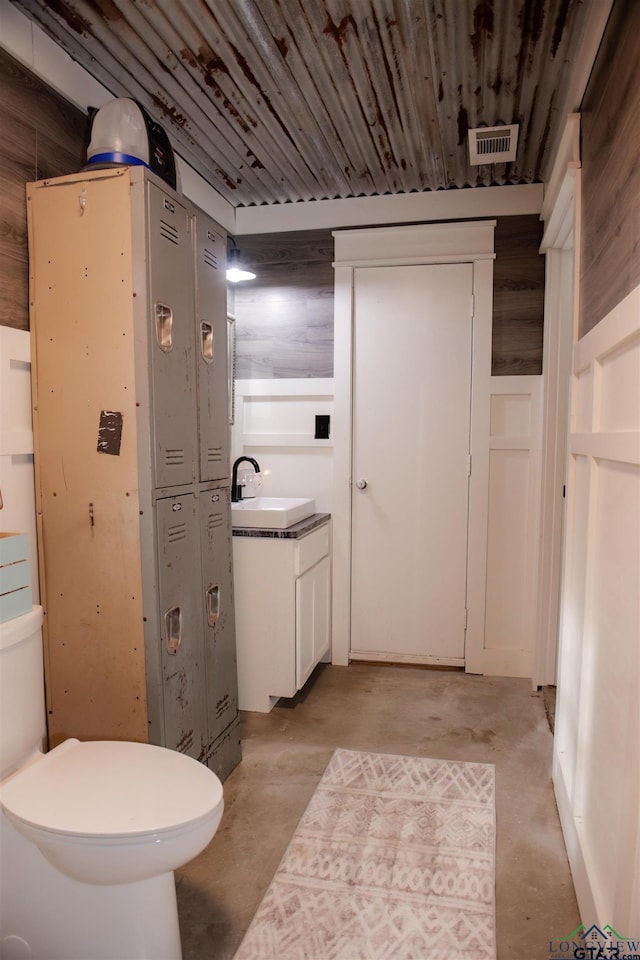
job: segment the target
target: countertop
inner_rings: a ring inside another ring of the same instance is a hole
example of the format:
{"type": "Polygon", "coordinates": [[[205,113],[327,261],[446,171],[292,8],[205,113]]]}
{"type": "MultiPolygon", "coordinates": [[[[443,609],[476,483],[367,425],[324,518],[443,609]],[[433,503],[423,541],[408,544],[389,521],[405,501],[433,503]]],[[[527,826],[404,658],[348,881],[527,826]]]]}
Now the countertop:
{"type": "Polygon", "coordinates": [[[311,516],[285,529],[270,529],[259,527],[232,527],[232,533],[234,537],[246,537],[280,539],[297,539],[302,537],[326,523],[330,520],[331,514],[327,513],[316,513],[311,516]]]}

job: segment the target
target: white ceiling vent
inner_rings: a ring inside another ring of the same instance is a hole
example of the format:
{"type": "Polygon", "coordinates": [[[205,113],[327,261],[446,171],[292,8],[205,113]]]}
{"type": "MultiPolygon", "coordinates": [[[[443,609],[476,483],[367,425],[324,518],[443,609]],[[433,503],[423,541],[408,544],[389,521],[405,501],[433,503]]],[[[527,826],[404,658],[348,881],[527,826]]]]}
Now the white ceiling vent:
{"type": "Polygon", "coordinates": [[[508,162],[515,159],[517,147],[519,124],[501,125],[493,127],[481,127],[468,130],[470,158],[470,165],[476,165],[508,162]]]}

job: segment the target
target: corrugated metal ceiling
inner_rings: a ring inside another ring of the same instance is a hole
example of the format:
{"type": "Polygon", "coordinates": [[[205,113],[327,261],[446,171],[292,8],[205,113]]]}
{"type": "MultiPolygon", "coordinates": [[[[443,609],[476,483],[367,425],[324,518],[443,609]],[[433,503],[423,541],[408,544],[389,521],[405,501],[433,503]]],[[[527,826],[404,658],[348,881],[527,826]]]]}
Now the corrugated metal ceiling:
{"type": "Polygon", "coordinates": [[[591,5],[601,0],[156,0],[13,0],[18,6],[115,95],[134,97],[167,129],[176,150],[234,206],[400,193],[482,185],[537,182],[546,177],[551,145],[568,109],[566,94],[591,5]],[[468,165],[467,128],[500,122],[521,124],[517,158],[513,163],[474,167],[468,165]]]}

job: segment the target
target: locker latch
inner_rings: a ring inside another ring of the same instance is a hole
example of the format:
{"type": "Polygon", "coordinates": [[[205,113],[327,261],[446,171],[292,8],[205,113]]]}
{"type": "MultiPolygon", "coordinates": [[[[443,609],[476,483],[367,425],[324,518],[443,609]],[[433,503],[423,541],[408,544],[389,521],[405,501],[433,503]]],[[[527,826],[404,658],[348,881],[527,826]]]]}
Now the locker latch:
{"type": "Polygon", "coordinates": [[[162,303],[155,303],[155,310],[156,333],[158,345],[162,351],[167,352],[172,349],[172,338],[173,312],[170,306],[162,303]]]}
{"type": "Polygon", "coordinates": [[[219,585],[210,585],[206,591],[207,611],[208,622],[209,626],[214,626],[219,618],[220,608],[220,590],[219,585]]]}
{"type": "Polygon", "coordinates": [[[213,361],[214,355],[214,348],[213,325],[208,322],[203,320],[201,323],[201,350],[202,356],[205,362],[210,363],[213,361]]]}
{"type": "Polygon", "coordinates": [[[182,611],[180,606],[176,606],[167,610],[164,615],[164,620],[166,637],[167,651],[170,655],[175,655],[181,643],[182,636],[182,611]]]}

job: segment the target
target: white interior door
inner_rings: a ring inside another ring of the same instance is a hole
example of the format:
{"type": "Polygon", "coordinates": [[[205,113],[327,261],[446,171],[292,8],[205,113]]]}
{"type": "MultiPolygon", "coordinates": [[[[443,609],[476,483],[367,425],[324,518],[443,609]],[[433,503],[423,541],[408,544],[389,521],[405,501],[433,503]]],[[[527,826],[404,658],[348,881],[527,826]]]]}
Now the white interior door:
{"type": "Polygon", "coordinates": [[[471,263],[355,268],[354,287],[351,658],[464,664],[469,473],[473,268],[471,263]]]}

